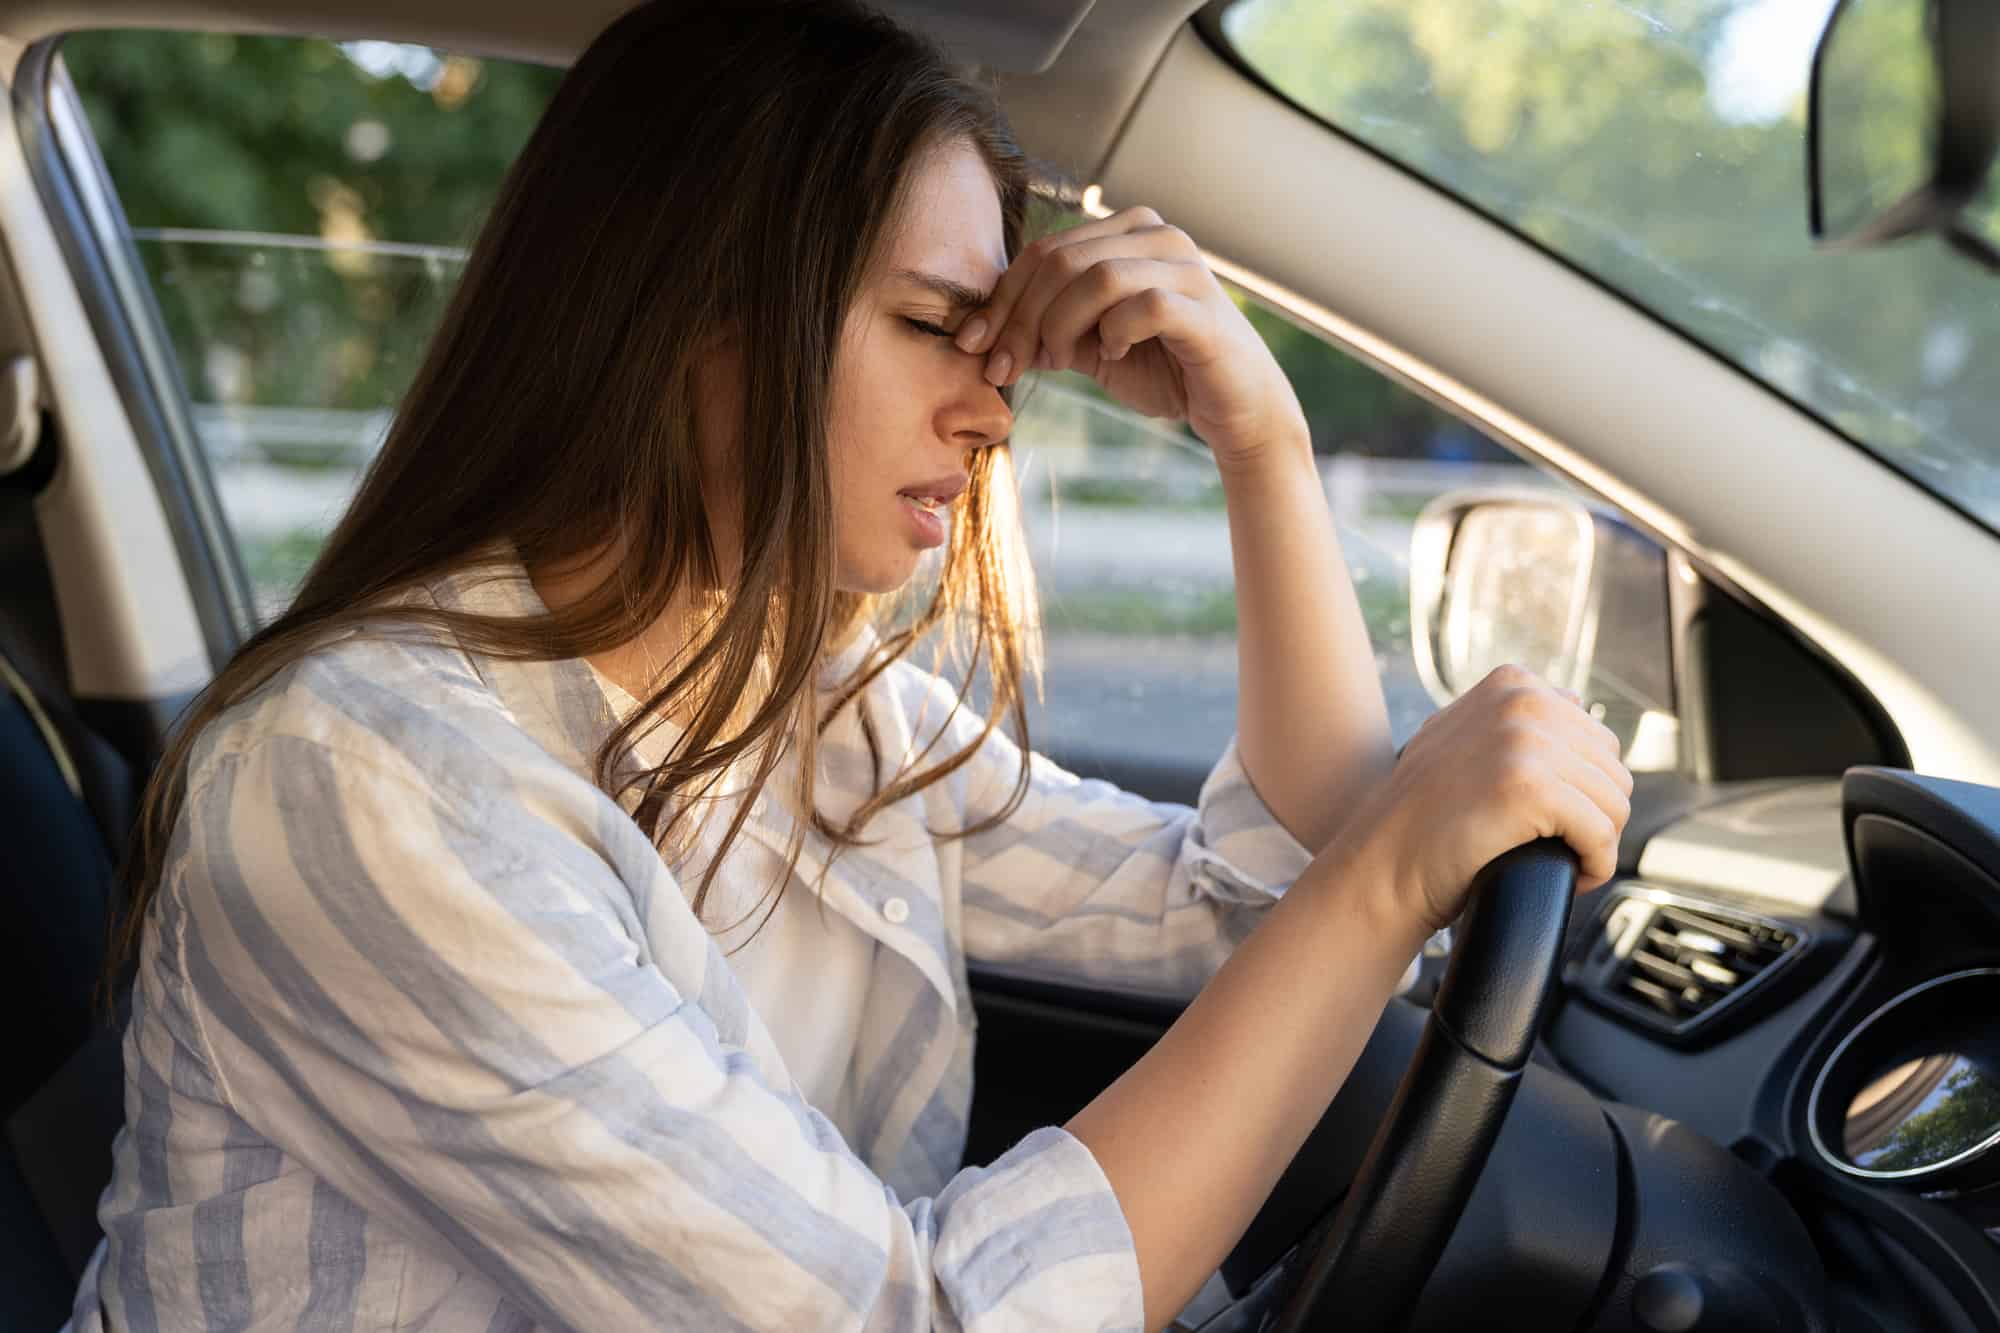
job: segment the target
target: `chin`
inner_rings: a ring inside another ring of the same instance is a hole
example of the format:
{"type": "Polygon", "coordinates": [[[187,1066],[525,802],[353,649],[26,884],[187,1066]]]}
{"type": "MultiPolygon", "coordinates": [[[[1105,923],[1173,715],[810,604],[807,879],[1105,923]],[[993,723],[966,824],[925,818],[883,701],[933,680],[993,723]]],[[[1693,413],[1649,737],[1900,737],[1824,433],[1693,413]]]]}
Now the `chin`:
{"type": "Polygon", "coordinates": [[[918,553],[912,552],[901,557],[876,553],[870,558],[841,560],[835,586],[841,592],[877,596],[891,594],[903,588],[913,577],[919,562],[918,553]]]}

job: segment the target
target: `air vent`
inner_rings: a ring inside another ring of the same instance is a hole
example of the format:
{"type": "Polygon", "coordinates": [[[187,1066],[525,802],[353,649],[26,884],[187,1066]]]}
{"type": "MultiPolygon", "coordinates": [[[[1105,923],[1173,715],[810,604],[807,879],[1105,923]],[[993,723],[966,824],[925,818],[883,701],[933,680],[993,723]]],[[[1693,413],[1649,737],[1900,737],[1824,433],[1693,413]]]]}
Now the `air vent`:
{"type": "Polygon", "coordinates": [[[1719,1014],[1740,1011],[1743,998],[1783,970],[1805,942],[1797,927],[1716,904],[1702,903],[1658,890],[1632,890],[1607,904],[1587,945],[1566,973],[1570,984],[1590,998],[1643,1025],[1678,1040],[1709,1034],[1719,1014]]]}

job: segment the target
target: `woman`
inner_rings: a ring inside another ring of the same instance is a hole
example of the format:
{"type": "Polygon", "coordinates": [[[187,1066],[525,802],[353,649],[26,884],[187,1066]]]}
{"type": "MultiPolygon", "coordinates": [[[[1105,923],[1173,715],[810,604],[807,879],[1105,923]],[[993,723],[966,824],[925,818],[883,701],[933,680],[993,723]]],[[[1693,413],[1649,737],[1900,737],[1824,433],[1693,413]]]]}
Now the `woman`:
{"type": "Polygon", "coordinates": [[[128,1111],[78,1328],[1119,1328],[1163,1325],[1213,1270],[1330,1099],[1420,941],[1455,915],[1476,868],[1533,836],[1567,837],[1591,883],[1608,877],[1630,787],[1613,741],[1572,700],[1505,670],[1429,722],[1392,770],[1381,690],[1289,385],[1184,236],[1136,209],[1021,246],[1026,170],[990,102],[924,45],[838,0],[788,5],[649,5],[618,21],[573,68],[506,184],[391,437],[292,608],[224,669],[161,766],[129,875],[138,966],[127,1046],[128,1111]],[[1241,732],[1190,811],[1077,780],[1017,748],[1031,606],[1008,504],[1009,389],[1031,365],[1080,369],[1134,409],[1188,419],[1222,469],[1239,578],[1241,732]],[[971,1088],[967,955],[1197,997],[1155,1050],[1065,1126],[1037,1131],[986,1169],[958,1171],[971,1088]],[[964,641],[956,674],[988,681],[989,708],[902,658],[934,629],[964,641]],[[934,595],[919,608],[894,600],[938,548],[934,595]]]}

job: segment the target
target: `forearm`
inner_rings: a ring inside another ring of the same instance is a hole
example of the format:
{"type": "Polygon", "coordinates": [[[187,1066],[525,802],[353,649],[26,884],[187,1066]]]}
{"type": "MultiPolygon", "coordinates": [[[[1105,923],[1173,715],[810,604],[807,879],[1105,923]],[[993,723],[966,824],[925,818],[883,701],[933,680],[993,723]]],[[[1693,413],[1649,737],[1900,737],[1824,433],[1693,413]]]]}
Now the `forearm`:
{"type": "Polygon", "coordinates": [[[1136,1243],[1148,1328],[1158,1328],[1183,1307],[1233,1246],[1348,1074],[1409,957],[1422,945],[1423,927],[1387,905],[1385,869],[1351,860],[1339,849],[1319,857],[1150,1052],[1075,1117],[1067,1128],[1090,1148],[1113,1186],[1136,1243]]]}
{"type": "Polygon", "coordinates": [[[1239,668],[1238,711],[1239,748],[1245,768],[1264,802],[1299,842],[1315,851],[1327,845],[1345,815],[1393,764],[1385,699],[1373,650],[1302,427],[1298,436],[1223,466],[1236,584],[1239,668]]]}

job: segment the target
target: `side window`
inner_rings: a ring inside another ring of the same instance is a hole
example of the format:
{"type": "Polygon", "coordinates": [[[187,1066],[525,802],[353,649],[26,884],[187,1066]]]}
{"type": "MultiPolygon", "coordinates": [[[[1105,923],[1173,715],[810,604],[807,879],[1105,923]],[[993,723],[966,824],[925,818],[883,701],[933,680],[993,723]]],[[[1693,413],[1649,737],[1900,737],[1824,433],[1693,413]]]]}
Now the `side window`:
{"type": "Polygon", "coordinates": [[[463,250],[558,82],[561,71],[393,44],[104,30],[66,38],[61,53],[120,201],[178,364],[201,444],[263,619],[285,606],[383,436],[462,266],[463,250]]]}
{"type": "MultiPolygon", "coordinates": [[[[151,285],[233,539],[266,620],[287,603],[382,440],[500,182],[555,90],[561,71],[398,44],[100,30],[66,38],[62,52],[151,285]]],[[[1235,601],[1223,497],[1206,447],[1186,430],[1126,411],[1079,375],[1038,375],[1020,397],[1014,442],[1026,523],[1043,591],[1049,686],[1031,737],[1074,763],[1184,780],[1205,770],[1235,728],[1235,601]]],[[[1402,742],[1435,707],[1411,656],[1407,557],[1413,519],[1428,500],[1458,488],[1557,484],[1470,428],[1242,294],[1237,297],[1297,389],[1383,678],[1395,739],[1402,742]]]]}
{"type": "MultiPolygon", "coordinates": [[[[1044,373],[1020,402],[1013,442],[1031,548],[1041,589],[1048,668],[1046,698],[1031,719],[1031,740],[1073,765],[1123,778],[1150,777],[1164,790],[1185,789],[1211,765],[1236,727],[1236,613],[1228,529],[1220,482],[1206,447],[1187,430],[1126,411],[1081,375],[1044,373]]],[[[1402,744],[1437,706],[1414,665],[1410,632],[1409,549],[1416,516],[1435,497],[1464,488],[1564,486],[1469,426],[1238,291],[1236,298],[1290,379],[1308,418],[1321,481],[1358,594],[1384,685],[1394,740],[1402,744]]]]}

